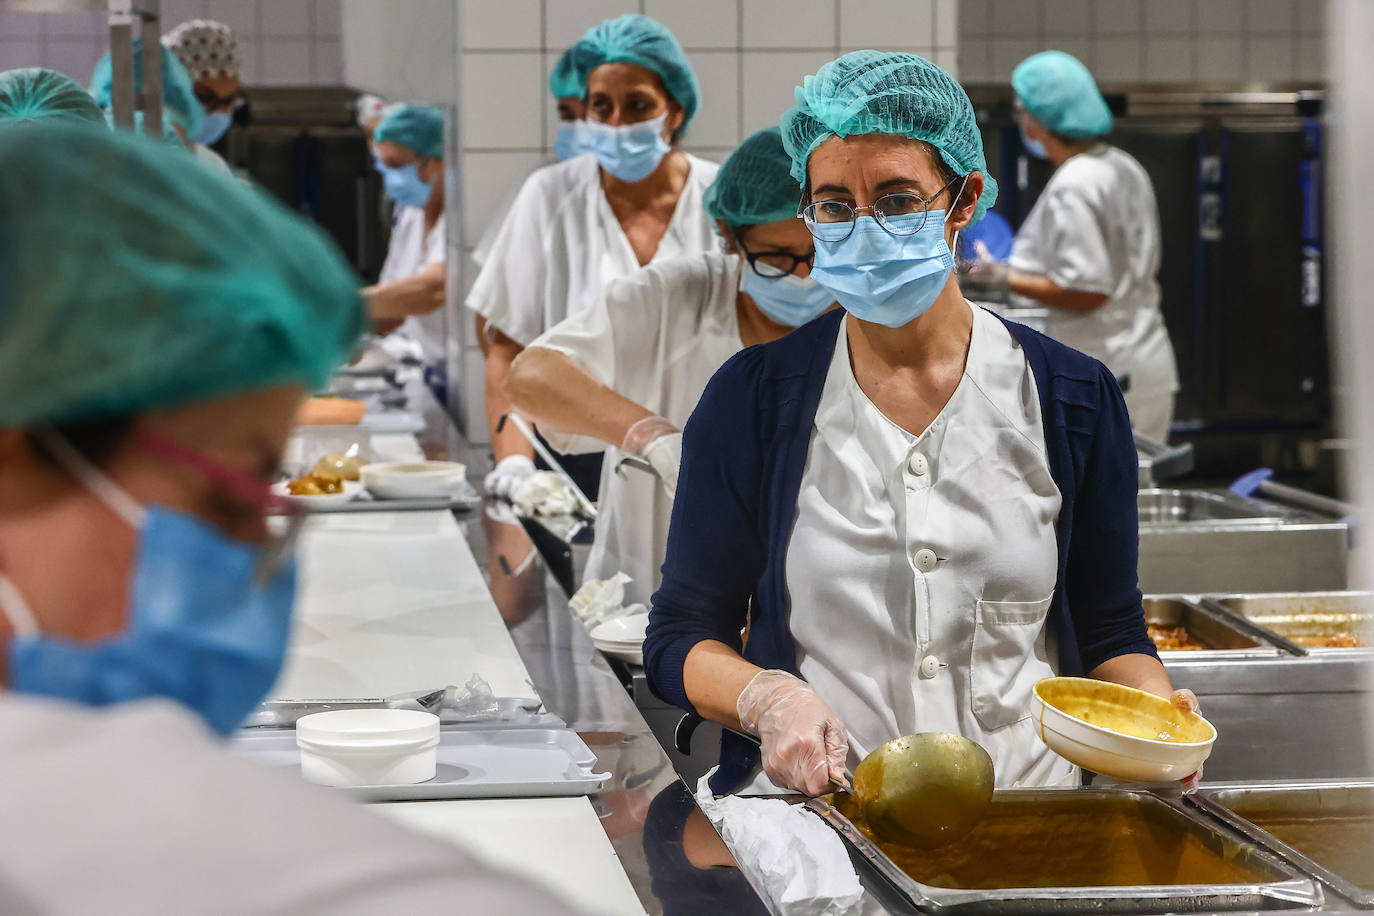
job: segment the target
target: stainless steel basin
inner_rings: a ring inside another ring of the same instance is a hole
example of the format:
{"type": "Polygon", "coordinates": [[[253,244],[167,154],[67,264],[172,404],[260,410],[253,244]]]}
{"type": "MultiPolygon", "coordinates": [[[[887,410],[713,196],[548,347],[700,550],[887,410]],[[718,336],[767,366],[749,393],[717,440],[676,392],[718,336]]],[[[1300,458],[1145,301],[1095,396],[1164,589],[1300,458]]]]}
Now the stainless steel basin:
{"type": "Polygon", "coordinates": [[[1138,495],[1139,520],[1141,525],[1151,525],[1227,521],[1264,521],[1276,523],[1284,519],[1281,510],[1235,496],[1223,491],[1171,489],[1149,489],[1140,491],[1138,495]]]}

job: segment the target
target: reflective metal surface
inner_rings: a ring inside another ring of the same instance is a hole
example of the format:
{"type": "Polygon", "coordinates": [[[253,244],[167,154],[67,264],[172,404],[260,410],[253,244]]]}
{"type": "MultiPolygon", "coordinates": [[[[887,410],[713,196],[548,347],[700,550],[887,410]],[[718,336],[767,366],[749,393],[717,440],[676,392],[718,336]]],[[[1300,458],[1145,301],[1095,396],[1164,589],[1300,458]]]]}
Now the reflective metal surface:
{"type": "Polygon", "coordinates": [[[1277,657],[1280,653],[1277,647],[1254,636],[1243,632],[1203,607],[1195,601],[1183,596],[1147,596],[1143,602],[1147,626],[1171,630],[1181,629],[1201,649],[1177,650],[1160,649],[1162,656],[1215,660],[1277,657]]]}
{"type": "Polygon", "coordinates": [[[1218,605],[1264,628],[1294,641],[1315,653],[1328,653],[1362,648],[1374,649],[1374,593],[1359,591],[1288,593],[1214,596],[1218,605]]]}
{"type": "Polygon", "coordinates": [[[1285,513],[1280,508],[1249,501],[1220,490],[1149,489],[1138,492],[1139,523],[1143,526],[1150,525],[1247,520],[1277,523],[1284,519],[1285,513]]]}
{"type": "Polygon", "coordinates": [[[904,736],[887,742],[865,756],[854,771],[852,800],[876,834],[889,841],[926,848],[938,847],[962,838],[979,823],[991,802],[994,788],[994,767],[986,749],[964,737],[942,731],[904,736]]]}

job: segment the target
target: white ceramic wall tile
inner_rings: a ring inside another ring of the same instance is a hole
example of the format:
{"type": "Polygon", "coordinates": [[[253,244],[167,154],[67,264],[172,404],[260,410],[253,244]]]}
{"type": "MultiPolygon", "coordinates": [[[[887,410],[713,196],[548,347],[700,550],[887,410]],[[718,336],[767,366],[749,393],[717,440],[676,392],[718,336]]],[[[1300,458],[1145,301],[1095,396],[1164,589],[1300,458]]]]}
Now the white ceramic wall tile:
{"type": "Polygon", "coordinates": [[[1247,39],[1246,50],[1246,78],[1251,80],[1284,81],[1293,79],[1296,71],[1295,62],[1295,42],[1290,37],[1252,36],[1247,39]]]}
{"type": "MultiPolygon", "coordinates": [[[[834,49],[836,42],[836,0],[744,0],[740,5],[743,23],[741,43],[744,48],[834,49]]],[[[670,0],[676,4],[683,0],[670,0]]]]}
{"type": "Polygon", "coordinates": [[[1025,37],[1032,36],[1040,29],[1043,18],[1041,3],[1034,0],[990,0],[987,33],[995,37],[1025,37]]]}
{"type": "Polygon", "coordinates": [[[1307,35],[1320,35],[1324,33],[1326,13],[1325,3],[1315,0],[1311,2],[1300,2],[1297,13],[1297,27],[1300,32],[1307,35]]]}
{"type": "Polygon", "coordinates": [[[1197,5],[1197,28],[1200,33],[1223,33],[1238,34],[1244,30],[1245,13],[1243,0],[1207,0],[1197,5]]]}
{"type": "Polygon", "coordinates": [[[44,66],[69,75],[84,85],[88,80],[98,59],[105,50],[106,44],[88,37],[51,39],[47,42],[44,66]]]}
{"type": "Polygon", "coordinates": [[[1235,81],[1243,78],[1242,65],[1244,48],[1242,38],[1200,38],[1198,44],[1198,79],[1204,81],[1235,81]]]}
{"type": "Polygon", "coordinates": [[[74,38],[91,39],[102,33],[107,34],[107,19],[102,13],[73,13],[45,14],[45,32],[48,39],[74,38]]]}
{"type": "Polygon", "coordinates": [[[958,43],[959,21],[959,0],[936,0],[935,5],[934,20],[935,40],[937,47],[954,49],[958,43]]]}
{"type": "Polygon", "coordinates": [[[474,247],[492,220],[501,218],[526,178],[535,170],[545,164],[545,157],[538,151],[523,152],[466,152],[463,161],[464,239],[474,247]]]}
{"type": "Polygon", "coordinates": [[[261,44],[262,71],[259,82],[266,85],[308,85],[312,81],[311,62],[311,41],[303,39],[281,39],[279,40],[264,40],[261,44]]]}
{"type": "MultiPolygon", "coordinates": [[[[733,51],[724,52],[698,51],[692,53],[691,58],[698,77],[701,100],[701,105],[689,128],[688,140],[694,147],[733,147],[741,141],[739,115],[740,96],[738,69],[739,54],[733,51]]],[[[745,124],[746,135],[757,126],[745,124]]]]}
{"type": "Polygon", "coordinates": [[[545,45],[551,49],[562,49],[568,47],[585,33],[587,29],[607,19],[616,17],[626,13],[640,12],[639,0],[549,0],[545,6],[545,45]]]}
{"type": "MultiPolygon", "coordinates": [[[[1071,55],[1088,66],[1092,66],[1095,42],[1092,38],[1076,35],[1052,36],[1046,35],[1043,44],[1044,48],[1059,50],[1071,55]]],[[[1009,73],[1004,76],[1004,80],[1009,79],[1009,73]]]]}
{"type": "Polygon", "coordinates": [[[833,58],[833,52],[754,52],[745,55],[743,61],[743,123],[749,131],[776,121],[794,102],[794,90],[802,81],[806,75],[813,74],[825,63],[833,58]]]}
{"type": "Polygon", "coordinates": [[[840,43],[842,47],[859,48],[890,49],[908,47],[930,47],[935,44],[932,0],[840,0],[840,43]]]}
{"type": "Polygon", "coordinates": [[[541,120],[537,113],[542,111],[543,96],[548,92],[539,54],[489,52],[465,54],[462,59],[462,105],[465,145],[470,148],[541,148],[543,141],[541,120]]]}
{"type": "MultiPolygon", "coordinates": [[[[0,40],[0,69],[9,69],[41,66],[45,64],[42,47],[31,39],[25,38],[17,40],[0,40]]],[[[88,70],[85,74],[73,76],[84,84],[90,75],[88,70]]]]}
{"type": "Polygon", "coordinates": [[[1029,56],[1043,49],[1038,41],[1031,39],[1018,39],[1000,38],[989,41],[989,53],[988,64],[990,77],[996,81],[1009,82],[1011,74],[1016,65],[1029,56]]]}
{"type": "Polygon", "coordinates": [[[1087,35],[1092,33],[1093,27],[1092,0],[1044,0],[1043,19],[1043,29],[1046,34],[1067,35],[1087,35]]]}
{"type": "Polygon", "coordinates": [[[303,37],[309,35],[312,29],[311,18],[312,10],[310,0],[273,0],[260,6],[261,14],[261,35],[266,40],[303,37]]]}
{"type": "Polygon", "coordinates": [[[538,47],[541,40],[541,0],[459,0],[460,38],[465,48],[482,49],[514,49],[538,47]]]}
{"type": "Polygon", "coordinates": [[[1196,15],[1198,4],[1197,0],[1148,0],[1145,5],[1145,28],[1151,39],[1159,35],[1173,34],[1182,35],[1192,35],[1195,30],[1196,15]]]}
{"type": "Polygon", "coordinates": [[[988,58],[989,47],[987,41],[975,41],[971,42],[963,42],[957,47],[958,71],[959,78],[966,83],[983,82],[991,80],[992,76],[988,58]]]}
{"type": "Polygon", "coordinates": [[[936,64],[944,69],[956,78],[960,78],[959,56],[956,47],[936,48],[931,58],[936,64]]]}
{"type": "MultiPolygon", "coordinates": [[[[259,35],[258,3],[254,0],[206,0],[203,11],[205,17],[224,23],[236,32],[241,42],[249,38],[256,40],[259,35]]],[[[295,2],[295,0],[285,0],[285,2],[295,2]]]]}
{"type": "Polygon", "coordinates": [[[43,16],[30,13],[0,12],[0,42],[16,42],[22,39],[37,39],[41,34],[44,20],[43,16]]]}
{"type": "Polygon", "coordinates": [[[1143,42],[1137,38],[1123,38],[1119,39],[1099,39],[1094,45],[1094,60],[1091,69],[1098,81],[1106,83],[1139,81],[1143,76],[1143,42]]]}
{"type": "Polygon", "coordinates": [[[990,25],[990,13],[989,6],[990,0],[961,0],[958,5],[958,28],[961,39],[985,37],[989,33],[990,25]]]}
{"type": "MultiPolygon", "coordinates": [[[[1283,35],[1291,35],[1297,26],[1297,4],[1292,0],[1248,0],[1247,4],[1245,25],[1247,33],[1275,33],[1283,35]]],[[[1319,0],[1309,0],[1309,5],[1320,5],[1319,0]]]]}
{"type": "Polygon", "coordinates": [[[686,49],[736,49],[739,44],[739,3],[735,0],[645,0],[643,12],[666,25],[686,49]]]}
{"type": "Polygon", "coordinates": [[[1302,36],[1296,43],[1296,49],[1295,78],[1303,80],[1318,80],[1325,79],[1326,75],[1324,67],[1324,40],[1319,37],[1302,36]]]}
{"type": "Polygon", "coordinates": [[[192,19],[203,18],[203,5],[201,0],[162,0],[160,7],[162,19],[162,28],[164,32],[169,31],[178,24],[192,19]]]}
{"type": "Polygon", "coordinates": [[[312,83],[319,85],[342,85],[343,80],[342,48],[339,39],[317,39],[313,42],[312,65],[312,83]]]}
{"type": "Polygon", "coordinates": [[[1117,35],[1139,33],[1143,23],[1141,0],[1094,0],[1094,27],[1097,35],[1117,35]]]}
{"type": "Polygon", "coordinates": [[[338,38],[342,33],[342,20],[340,0],[313,0],[314,10],[314,32],[317,37],[329,37],[338,38]]]}
{"type": "Polygon", "coordinates": [[[1152,82],[1167,82],[1190,81],[1196,78],[1196,59],[1197,49],[1196,40],[1188,38],[1158,38],[1151,36],[1144,41],[1143,79],[1152,82]]]}

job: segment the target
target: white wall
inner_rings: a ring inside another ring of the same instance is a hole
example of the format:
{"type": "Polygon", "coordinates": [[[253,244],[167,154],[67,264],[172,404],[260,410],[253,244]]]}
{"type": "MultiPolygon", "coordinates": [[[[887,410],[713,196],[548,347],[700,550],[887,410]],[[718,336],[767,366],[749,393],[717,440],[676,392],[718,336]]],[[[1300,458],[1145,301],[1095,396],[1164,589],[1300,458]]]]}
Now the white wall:
{"type": "Polygon", "coordinates": [[[457,38],[458,0],[342,0],[343,40],[343,81],[348,85],[376,92],[389,99],[434,102],[456,102],[458,57],[457,38]]]}
{"type": "Polygon", "coordinates": [[[1038,50],[1057,48],[1079,57],[1101,82],[1317,82],[1323,77],[1323,28],[1325,4],[1322,0],[961,0],[958,41],[960,77],[968,82],[1007,82],[1016,63],[1038,50]]]}

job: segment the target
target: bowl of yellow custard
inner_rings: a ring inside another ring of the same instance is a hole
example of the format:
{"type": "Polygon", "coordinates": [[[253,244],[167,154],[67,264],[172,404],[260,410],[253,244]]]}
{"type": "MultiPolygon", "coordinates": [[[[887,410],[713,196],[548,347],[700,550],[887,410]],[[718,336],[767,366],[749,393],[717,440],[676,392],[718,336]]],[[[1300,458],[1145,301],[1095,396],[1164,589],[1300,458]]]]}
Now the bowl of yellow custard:
{"type": "Polygon", "coordinates": [[[1209,755],[1217,736],[1216,728],[1202,716],[1177,707],[1169,700],[1140,690],[1108,682],[1072,677],[1056,677],[1041,680],[1035,685],[1033,712],[1036,732],[1050,749],[1080,767],[1122,780],[1150,782],[1179,780],[1196,772],[1209,755]]]}

